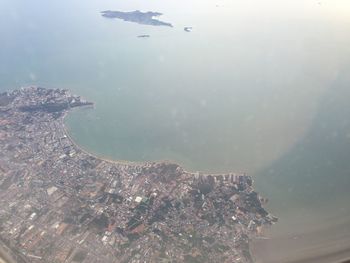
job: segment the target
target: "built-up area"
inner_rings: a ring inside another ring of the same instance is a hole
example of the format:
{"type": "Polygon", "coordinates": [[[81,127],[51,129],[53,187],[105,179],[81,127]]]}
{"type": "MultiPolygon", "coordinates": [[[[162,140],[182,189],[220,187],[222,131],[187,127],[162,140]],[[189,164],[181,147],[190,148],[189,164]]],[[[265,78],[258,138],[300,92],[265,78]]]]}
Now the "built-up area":
{"type": "Polygon", "coordinates": [[[188,172],[176,164],[166,162],[154,163],[132,163],[103,160],[87,153],[75,145],[65,130],[64,117],[71,108],[93,105],[77,96],[73,96],[66,90],[56,90],[37,87],[27,87],[0,95],[0,233],[1,241],[11,252],[18,262],[82,262],[87,263],[132,262],[136,263],[163,262],[252,262],[249,246],[249,241],[253,236],[260,235],[262,228],[275,222],[276,218],[267,213],[262,206],[263,200],[253,189],[251,177],[241,174],[208,175],[188,172]]]}

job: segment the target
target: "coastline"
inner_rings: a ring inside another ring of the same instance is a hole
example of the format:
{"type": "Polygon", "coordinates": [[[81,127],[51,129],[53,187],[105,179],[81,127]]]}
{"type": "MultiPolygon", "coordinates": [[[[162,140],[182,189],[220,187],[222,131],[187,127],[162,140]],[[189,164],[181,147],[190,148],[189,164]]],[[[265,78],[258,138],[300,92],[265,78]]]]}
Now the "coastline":
{"type": "Polygon", "coordinates": [[[137,260],[142,255],[144,262],[155,262],[156,257],[181,262],[192,260],[203,262],[222,262],[229,260],[251,263],[250,238],[261,234],[262,227],[271,225],[278,220],[263,208],[264,200],[254,191],[252,178],[242,173],[208,174],[188,172],[174,162],[134,162],[111,160],[94,155],[76,143],[67,130],[64,120],[70,110],[76,107],[84,107],[92,104],[65,90],[30,87],[8,93],[0,94],[1,117],[0,142],[4,151],[0,153],[4,158],[0,165],[4,175],[1,179],[0,204],[0,216],[6,216],[5,223],[0,231],[1,236],[14,248],[20,248],[20,254],[13,250],[15,260],[22,262],[21,257],[43,259],[47,262],[65,262],[74,258],[82,258],[81,262],[94,262],[98,259],[104,262],[115,262],[115,257],[120,257],[122,262],[137,260]],[[52,244],[50,250],[43,249],[48,243],[52,244]]]}
{"type": "MultiPolygon", "coordinates": [[[[266,261],[262,261],[258,258],[267,258],[263,255],[266,250],[266,247],[280,245],[280,243],[288,246],[292,246],[290,241],[288,241],[288,237],[284,239],[278,239],[257,240],[258,242],[252,241],[253,246],[250,249],[252,256],[256,259],[255,262],[258,263],[325,263],[333,262],[334,263],[342,263],[350,261],[350,256],[349,247],[345,247],[342,249],[331,249],[324,251],[320,249],[318,254],[317,251],[312,251],[312,253],[306,253],[302,255],[294,256],[296,257],[292,258],[288,255],[289,260],[281,257],[277,258],[273,256],[266,261]]],[[[82,151],[91,156],[98,159],[104,160],[104,161],[116,164],[143,165],[150,163],[154,163],[161,164],[166,163],[177,164],[182,168],[181,164],[173,160],[160,160],[139,162],[137,161],[117,160],[101,156],[94,153],[84,148],[82,145],[78,144],[70,134],[68,126],[63,119],[62,123],[62,127],[63,127],[67,136],[74,145],[82,151]]],[[[195,176],[199,174],[204,176],[209,175],[223,175],[229,173],[209,173],[198,171],[195,172],[186,170],[186,172],[195,176]]],[[[65,119],[71,111],[65,112],[65,119]]],[[[270,251],[273,249],[269,248],[268,250],[270,251]]],[[[80,110],[79,108],[73,110],[80,110]]]]}
{"type": "MultiPolygon", "coordinates": [[[[207,172],[198,170],[194,171],[188,170],[185,169],[182,164],[174,160],[168,159],[161,160],[143,161],[132,161],[119,159],[115,159],[100,155],[97,154],[85,148],[80,144],[76,142],[72,136],[69,131],[69,127],[65,122],[66,117],[74,110],[81,110],[84,106],[76,109],[71,109],[64,114],[61,125],[67,137],[74,146],[78,149],[85,153],[85,154],[97,159],[113,164],[120,165],[129,165],[140,166],[150,164],[174,164],[179,166],[185,172],[194,176],[199,174],[203,176],[209,176],[207,175],[216,176],[220,176],[228,174],[243,175],[247,174],[244,172],[234,172],[230,171],[218,173],[207,172]]],[[[85,106],[87,109],[92,106],[85,106]]]]}

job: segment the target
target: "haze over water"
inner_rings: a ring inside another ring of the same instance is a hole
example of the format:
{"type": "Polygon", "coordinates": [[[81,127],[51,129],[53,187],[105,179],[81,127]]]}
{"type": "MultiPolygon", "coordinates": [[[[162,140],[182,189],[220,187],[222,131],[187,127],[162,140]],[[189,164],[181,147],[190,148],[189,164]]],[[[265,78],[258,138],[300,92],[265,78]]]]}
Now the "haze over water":
{"type": "MultiPolygon", "coordinates": [[[[257,191],[270,199],[269,210],[280,218],[280,222],[271,229],[271,235],[278,240],[290,236],[303,246],[293,243],[293,249],[282,247],[283,254],[290,256],[294,250],[304,252],[308,245],[314,249],[318,243],[327,244],[319,236],[308,242],[314,234],[304,237],[299,232],[327,231],[328,240],[349,240],[349,231],[350,141],[349,73],[350,65],[350,3],[345,0],[322,1],[290,0],[245,1],[241,0],[202,1],[102,1],[54,0],[49,2],[39,1],[0,0],[0,31],[1,37],[0,62],[0,91],[31,85],[68,89],[96,103],[95,109],[74,111],[67,120],[70,133],[82,147],[98,155],[113,159],[134,160],[174,160],[189,169],[210,172],[244,171],[255,177],[257,191]],[[172,23],[175,28],[146,26],[101,17],[99,12],[107,9],[126,11],[138,10],[162,12],[161,20],[172,23]],[[184,32],[185,25],[194,27],[191,33],[184,32]],[[135,36],[149,33],[150,38],[140,39],[135,36]]],[[[336,245],[334,251],[341,248],[336,245]]]]}

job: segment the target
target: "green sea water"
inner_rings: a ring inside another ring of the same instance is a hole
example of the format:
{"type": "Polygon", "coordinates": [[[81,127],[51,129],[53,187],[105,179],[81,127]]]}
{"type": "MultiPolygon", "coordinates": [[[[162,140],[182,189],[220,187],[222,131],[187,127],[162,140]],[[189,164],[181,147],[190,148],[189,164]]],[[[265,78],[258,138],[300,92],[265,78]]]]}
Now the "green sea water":
{"type": "MultiPolygon", "coordinates": [[[[0,91],[31,85],[39,85],[52,88],[67,88],[96,104],[94,109],[76,110],[69,115],[66,122],[72,137],[84,148],[99,156],[132,161],[159,160],[174,160],[189,170],[210,172],[244,171],[254,176],[257,190],[270,199],[268,209],[282,220],[271,229],[271,237],[290,236],[341,225],[344,233],[350,234],[349,224],[350,148],[350,78],[348,73],[350,69],[350,4],[344,0],[325,1],[293,0],[245,1],[241,0],[193,1],[123,1],[99,0],[88,1],[69,0],[38,1],[0,0],[0,91]],[[175,27],[155,27],[102,18],[99,12],[107,9],[127,11],[136,10],[162,12],[161,20],[172,23],[175,27]],[[192,26],[194,30],[190,33],[184,31],[184,26],[192,26]],[[151,38],[143,39],[136,37],[148,33],[151,38]]],[[[285,254],[292,252],[285,247],[285,254]]]]}

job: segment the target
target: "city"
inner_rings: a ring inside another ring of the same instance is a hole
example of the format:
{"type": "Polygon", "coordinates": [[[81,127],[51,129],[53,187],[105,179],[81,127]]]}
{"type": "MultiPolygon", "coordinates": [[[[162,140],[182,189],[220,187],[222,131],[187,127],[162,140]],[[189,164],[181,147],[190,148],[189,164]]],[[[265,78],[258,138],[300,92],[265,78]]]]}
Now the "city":
{"type": "Polygon", "coordinates": [[[252,178],[244,174],[215,174],[211,175],[188,172],[176,164],[168,162],[152,162],[138,163],[104,160],[86,152],[77,146],[69,136],[64,125],[64,118],[71,108],[84,106],[89,107],[94,104],[72,94],[68,90],[48,89],[37,87],[29,87],[0,94],[0,230],[1,244],[8,249],[8,257],[20,262],[145,262],[252,262],[249,246],[250,238],[262,235],[262,229],[278,220],[263,208],[265,200],[254,191],[252,178]]]}

